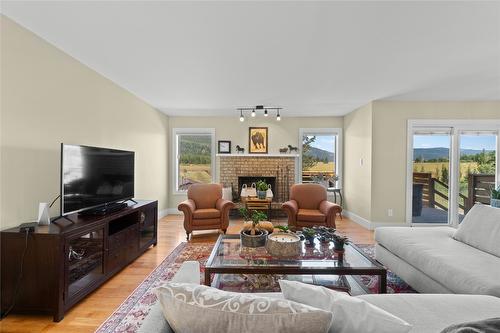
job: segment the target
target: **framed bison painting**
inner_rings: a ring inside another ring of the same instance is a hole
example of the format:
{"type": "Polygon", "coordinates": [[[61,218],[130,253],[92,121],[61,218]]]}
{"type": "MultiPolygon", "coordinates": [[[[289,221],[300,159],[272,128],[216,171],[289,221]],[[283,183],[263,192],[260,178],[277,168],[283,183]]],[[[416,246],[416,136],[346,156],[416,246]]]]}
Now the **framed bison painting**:
{"type": "Polygon", "coordinates": [[[268,127],[249,127],[249,153],[260,154],[268,154],[268,127]]]}

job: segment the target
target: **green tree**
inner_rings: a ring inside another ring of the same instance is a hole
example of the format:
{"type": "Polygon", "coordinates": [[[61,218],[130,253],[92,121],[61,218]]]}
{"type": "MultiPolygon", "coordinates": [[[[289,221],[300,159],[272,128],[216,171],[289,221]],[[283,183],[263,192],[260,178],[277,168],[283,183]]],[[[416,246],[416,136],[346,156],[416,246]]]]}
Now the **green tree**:
{"type": "Polygon", "coordinates": [[[449,175],[448,170],[446,166],[444,166],[441,173],[441,181],[446,184],[448,184],[449,180],[449,175]]]}
{"type": "Polygon", "coordinates": [[[318,161],[314,156],[310,155],[309,154],[309,153],[311,149],[311,144],[315,142],[316,138],[316,136],[303,136],[302,149],[302,170],[307,170],[315,166],[318,162],[318,161]]]}

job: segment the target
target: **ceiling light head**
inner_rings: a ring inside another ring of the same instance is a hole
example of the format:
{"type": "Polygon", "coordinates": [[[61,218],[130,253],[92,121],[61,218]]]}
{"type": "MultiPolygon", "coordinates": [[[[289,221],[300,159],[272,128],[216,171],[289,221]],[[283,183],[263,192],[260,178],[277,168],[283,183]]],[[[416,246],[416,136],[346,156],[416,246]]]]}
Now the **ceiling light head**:
{"type": "Polygon", "coordinates": [[[268,111],[269,110],[265,109],[264,114],[265,117],[269,116],[268,115],[268,111]]]}
{"type": "Polygon", "coordinates": [[[244,117],[242,113],[242,110],[240,110],[240,119],[239,117],[240,122],[243,122],[244,121],[244,117]]]}
{"type": "Polygon", "coordinates": [[[256,115],[255,109],[253,109],[251,115],[253,117],[257,116],[256,115]]]}
{"type": "Polygon", "coordinates": [[[276,120],[279,121],[281,120],[280,111],[279,112],[280,109],[277,110],[277,115],[276,120]]]}

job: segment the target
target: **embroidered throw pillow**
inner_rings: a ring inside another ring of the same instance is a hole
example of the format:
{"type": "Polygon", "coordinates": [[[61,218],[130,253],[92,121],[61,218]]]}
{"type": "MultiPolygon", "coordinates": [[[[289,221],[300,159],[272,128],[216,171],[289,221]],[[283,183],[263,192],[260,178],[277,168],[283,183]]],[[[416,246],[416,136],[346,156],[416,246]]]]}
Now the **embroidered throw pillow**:
{"type": "Polygon", "coordinates": [[[407,333],[412,329],[412,325],[394,315],[359,298],[351,296],[345,293],[332,290],[320,286],[316,286],[294,281],[280,280],[279,282],[284,298],[333,312],[333,321],[329,333],[351,333],[355,332],[372,333],[388,332],[395,333],[407,333]]]}
{"type": "Polygon", "coordinates": [[[293,333],[297,332],[320,333],[326,333],[331,325],[332,313],[288,300],[260,296],[256,294],[249,294],[228,292],[202,285],[179,283],[167,283],[155,290],[159,300],[165,317],[172,328],[176,333],[245,332],[274,332],[293,333]]]}

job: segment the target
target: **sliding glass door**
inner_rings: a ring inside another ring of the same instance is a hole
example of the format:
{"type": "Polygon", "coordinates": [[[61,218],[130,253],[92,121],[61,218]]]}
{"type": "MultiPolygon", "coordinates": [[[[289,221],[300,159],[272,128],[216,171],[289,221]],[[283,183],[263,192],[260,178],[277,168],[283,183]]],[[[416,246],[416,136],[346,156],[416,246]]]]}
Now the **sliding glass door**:
{"type": "Polygon", "coordinates": [[[440,129],[432,130],[424,130],[416,131],[413,136],[412,185],[412,223],[430,223],[447,224],[449,220],[449,201],[450,195],[449,186],[451,134],[451,129],[440,129]]]}
{"type": "Polygon", "coordinates": [[[491,188],[495,186],[495,182],[497,146],[497,133],[490,131],[461,131],[459,137],[460,155],[459,178],[458,217],[460,223],[465,215],[475,203],[490,204],[491,194],[491,188]]]}
{"type": "Polygon", "coordinates": [[[476,204],[490,204],[491,194],[491,189],[499,184],[500,173],[498,152],[500,144],[498,138],[500,131],[500,120],[484,121],[437,121],[416,120],[409,121],[408,132],[407,212],[407,223],[414,225],[428,224],[433,225],[445,224],[458,225],[470,209],[476,204]]]}

